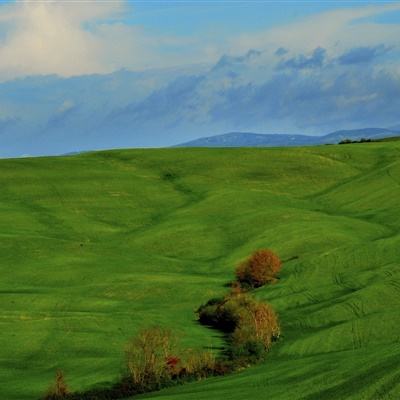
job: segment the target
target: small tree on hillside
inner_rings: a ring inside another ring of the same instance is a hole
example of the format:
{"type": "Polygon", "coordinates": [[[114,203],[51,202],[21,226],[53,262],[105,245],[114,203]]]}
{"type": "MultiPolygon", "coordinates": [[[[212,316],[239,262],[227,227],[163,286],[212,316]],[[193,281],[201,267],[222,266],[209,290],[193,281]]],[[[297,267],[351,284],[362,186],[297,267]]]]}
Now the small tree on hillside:
{"type": "Polygon", "coordinates": [[[54,385],[51,387],[45,397],[45,400],[59,400],[67,398],[69,391],[65,381],[64,375],[62,370],[57,370],[56,372],[55,381],[54,385]]]}
{"type": "Polygon", "coordinates": [[[281,261],[278,256],[274,254],[271,250],[263,249],[255,252],[247,259],[239,265],[236,270],[236,276],[238,281],[243,284],[256,288],[264,285],[274,280],[281,267],[281,261]]]}

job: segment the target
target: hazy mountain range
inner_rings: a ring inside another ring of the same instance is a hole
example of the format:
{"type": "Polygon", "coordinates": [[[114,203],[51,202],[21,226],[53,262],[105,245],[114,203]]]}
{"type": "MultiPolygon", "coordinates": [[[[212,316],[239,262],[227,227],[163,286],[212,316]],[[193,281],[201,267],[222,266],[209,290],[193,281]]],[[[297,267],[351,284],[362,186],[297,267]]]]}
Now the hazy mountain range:
{"type": "Polygon", "coordinates": [[[366,128],[362,129],[337,131],[323,136],[296,135],[280,134],[261,134],[246,132],[234,132],[202,138],[177,145],[176,147],[264,147],[287,146],[301,146],[325,144],[333,144],[338,143],[343,139],[359,140],[363,138],[370,139],[376,139],[400,135],[400,130],[379,128],[366,128]]]}

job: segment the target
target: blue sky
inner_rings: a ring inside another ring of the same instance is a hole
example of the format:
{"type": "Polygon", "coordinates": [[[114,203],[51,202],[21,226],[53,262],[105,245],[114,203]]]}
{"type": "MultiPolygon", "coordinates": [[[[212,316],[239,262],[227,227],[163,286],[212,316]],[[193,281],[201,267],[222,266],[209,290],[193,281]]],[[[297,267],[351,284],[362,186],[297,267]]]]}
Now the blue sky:
{"type": "Polygon", "coordinates": [[[0,2],[0,150],[5,154],[45,154],[103,147],[150,146],[170,145],[199,137],[234,131],[250,131],[262,133],[290,133],[321,134],[336,130],[376,126],[387,127],[400,124],[400,2],[368,1],[131,1],[118,0],[110,1],[47,1],[36,1],[0,2]]]}
{"type": "MultiPolygon", "coordinates": [[[[159,33],[172,33],[178,35],[191,35],[204,33],[212,29],[219,29],[227,34],[242,32],[252,32],[281,24],[293,22],[306,16],[340,8],[364,7],[369,4],[375,4],[384,2],[362,1],[266,1],[236,0],[226,1],[205,1],[198,0],[196,1],[173,1],[169,2],[149,1],[137,1],[131,4],[131,10],[126,16],[126,23],[138,24],[159,33]]],[[[380,16],[379,21],[383,23],[388,22],[400,22],[400,13],[389,12],[380,16]]]]}
{"type": "Polygon", "coordinates": [[[204,33],[212,29],[218,29],[228,34],[234,32],[253,32],[263,28],[293,21],[303,16],[335,8],[335,4],[318,2],[310,3],[305,8],[304,3],[287,2],[283,5],[277,2],[243,1],[193,1],[189,2],[172,2],[167,4],[160,2],[136,2],[130,18],[126,19],[131,23],[142,25],[159,33],[167,32],[179,35],[191,35],[204,33]]]}

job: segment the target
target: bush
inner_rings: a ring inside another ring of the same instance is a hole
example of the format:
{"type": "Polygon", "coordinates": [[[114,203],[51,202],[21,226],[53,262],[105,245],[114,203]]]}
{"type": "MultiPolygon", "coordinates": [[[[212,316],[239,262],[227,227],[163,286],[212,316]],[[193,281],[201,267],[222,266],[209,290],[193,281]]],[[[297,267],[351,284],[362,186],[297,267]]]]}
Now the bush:
{"type": "Polygon", "coordinates": [[[199,318],[200,323],[211,326],[221,330],[226,333],[233,332],[238,323],[239,319],[239,310],[237,309],[238,305],[234,303],[230,297],[226,297],[228,298],[213,299],[200,307],[197,311],[199,318]]]}
{"type": "Polygon", "coordinates": [[[271,250],[263,249],[255,252],[247,259],[239,265],[236,270],[236,278],[242,285],[251,287],[252,288],[256,288],[262,286],[275,280],[277,274],[280,270],[281,266],[281,261],[278,256],[274,254],[271,250]]]}
{"type": "Polygon", "coordinates": [[[188,350],[181,356],[176,356],[176,346],[172,339],[171,331],[156,327],[144,330],[131,340],[126,350],[129,391],[132,393],[141,393],[159,389],[170,385],[182,380],[191,379],[201,379],[211,375],[215,374],[215,356],[210,352],[188,350]]]}
{"type": "Polygon", "coordinates": [[[207,352],[201,351],[188,350],[186,353],[185,359],[181,373],[181,377],[190,377],[198,379],[206,378],[208,376],[215,374],[215,370],[216,362],[215,357],[212,352],[206,351],[207,352]]]}
{"type": "Polygon", "coordinates": [[[218,301],[214,301],[199,308],[199,315],[200,321],[206,320],[208,324],[224,331],[229,335],[229,342],[230,346],[227,351],[230,361],[234,363],[236,368],[258,361],[263,358],[271,346],[272,342],[278,339],[280,334],[280,330],[277,317],[271,306],[262,302],[255,300],[246,293],[242,292],[235,292],[218,301]]]}
{"type": "Polygon", "coordinates": [[[350,139],[343,139],[337,144],[350,144],[354,142],[350,139]]]}
{"type": "Polygon", "coordinates": [[[265,347],[263,343],[259,341],[255,340],[248,340],[241,343],[233,343],[230,349],[229,354],[231,360],[234,360],[239,367],[244,364],[253,363],[260,361],[263,359],[266,353],[265,347]]]}
{"type": "Polygon", "coordinates": [[[174,358],[174,344],[170,331],[157,327],[141,331],[134,339],[133,337],[126,350],[126,359],[128,374],[136,391],[141,392],[158,389],[163,385],[170,381],[175,371],[176,365],[171,366],[171,363],[175,363],[174,358]]]}
{"type": "Polygon", "coordinates": [[[168,356],[166,360],[166,365],[168,370],[171,377],[176,378],[180,373],[182,367],[181,366],[181,361],[180,357],[171,355],[172,356],[168,356]]]}
{"type": "Polygon", "coordinates": [[[48,390],[48,392],[44,398],[44,400],[57,400],[66,399],[69,394],[69,392],[62,370],[57,370],[56,372],[55,381],[54,385],[48,390]]]}
{"type": "Polygon", "coordinates": [[[242,311],[240,321],[232,336],[232,341],[234,346],[241,346],[249,342],[255,342],[260,343],[264,346],[264,351],[268,351],[271,346],[272,342],[278,339],[280,335],[280,329],[277,317],[271,306],[269,305],[247,297],[243,303],[244,310],[242,311]]]}

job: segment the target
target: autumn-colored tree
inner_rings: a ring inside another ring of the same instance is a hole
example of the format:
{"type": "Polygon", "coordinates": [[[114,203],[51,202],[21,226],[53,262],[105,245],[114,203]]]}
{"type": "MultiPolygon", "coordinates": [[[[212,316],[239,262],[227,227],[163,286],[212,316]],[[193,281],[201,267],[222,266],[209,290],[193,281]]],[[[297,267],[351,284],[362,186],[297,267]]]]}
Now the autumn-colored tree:
{"type": "Polygon", "coordinates": [[[262,249],[253,253],[250,257],[240,264],[238,266],[236,270],[236,276],[238,281],[243,284],[256,288],[264,285],[274,280],[281,267],[281,261],[278,256],[268,249],[262,249]]]}

